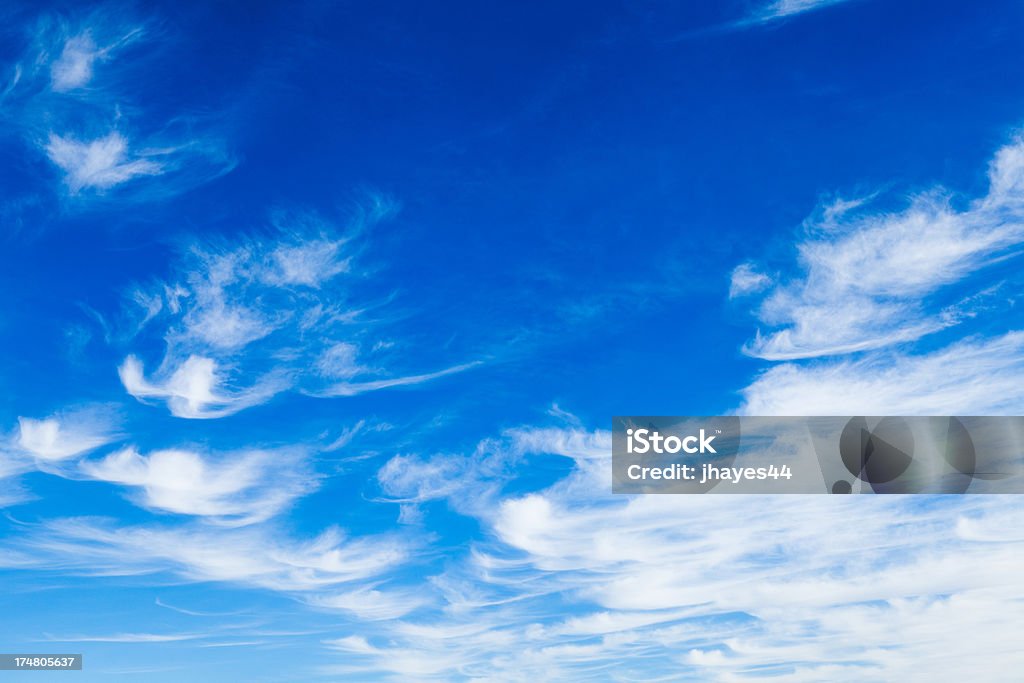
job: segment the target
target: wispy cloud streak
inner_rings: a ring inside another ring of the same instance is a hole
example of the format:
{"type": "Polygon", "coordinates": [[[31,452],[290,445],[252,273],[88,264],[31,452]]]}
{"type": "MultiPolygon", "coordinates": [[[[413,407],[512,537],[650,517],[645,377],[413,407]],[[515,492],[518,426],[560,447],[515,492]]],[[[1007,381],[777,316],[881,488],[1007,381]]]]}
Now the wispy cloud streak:
{"type": "Polygon", "coordinates": [[[913,197],[907,209],[895,212],[870,212],[870,206],[847,203],[822,212],[823,221],[809,223],[806,238],[797,245],[801,275],[773,287],[763,299],[756,316],[773,331],[758,335],[745,349],[750,355],[774,361],[841,354],[880,348],[911,341],[958,324],[972,313],[971,298],[935,308],[928,298],[1003,259],[1014,255],[1024,239],[1024,140],[1018,137],[997,152],[990,166],[988,192],[961,210],[955,209],[949,195],[936,190],[913,197]]]}

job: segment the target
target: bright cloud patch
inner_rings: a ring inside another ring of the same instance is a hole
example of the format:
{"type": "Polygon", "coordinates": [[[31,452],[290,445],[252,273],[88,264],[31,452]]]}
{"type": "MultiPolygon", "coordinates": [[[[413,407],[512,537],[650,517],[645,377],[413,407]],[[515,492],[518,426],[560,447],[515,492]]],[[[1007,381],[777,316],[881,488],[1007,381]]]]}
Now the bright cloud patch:
{"type": "Polygon", "coordinates": [[[751,264],[741,264],[732,271],[729,294],[730,298],[734,298],[759,292],[771,285],[772,281],[770,277],[757,271],[755,267],[751,264]]]}
{"type": "Polygon", "coordinates": [[[61,461],[91,451],[113,441],[116,437],[109,417],[100,411],[83,410],[39,420],[25,417],[18,417],[19,425],[17,443],[20,448],[35,457],[45,461],[61,461]]]}
{"type": "Polygon", "coordinates": [[[160,450],[145,456],[129,447],[99,460],[83,462],[81,468],[89,477],[141,489],[141,494],[136,498],[142,506],[160,511],[204,517],[229,525],[245,525],[265,520],[278,514],[297,498],[316,488],[317,480],[304,464],[300,454],[283,451],[251,451],[224,455],[218,460],[187,450],[160,450]]]}
{"type": "Polygon", "coordinates": [[[62,92],[85,86],[92,77],[93,64],[99,55],[99,51],[91,36],[86,33],[71,38],[67,40],[60,56],[51,66],[51,76],[52,86],[55,91],[62,92]]]}
{"type": "Polygon", "coordinates": [[[87,87],[94,76],[94,68],[98,62],[111,58],[118,51],[142,37],[146,31],[142,25],[125,26],[120,19],[112,15],[97,11],[92,13],[79,33],[68,34],[68,26],[60,23],[55,35],[40,35],[38,39],[45,54],[59,46],[59,56],[50,63],[50,87],[54,92],[63,93],[87,87]],[[97,34],[102,43],[97,43],[97,34]]]}
{"type": "Polygon", "coordinates": [[[172,415],[185,418],[211,418],[222,417],[263,402],[282,389],[281,382],[272,378],[265,379],[262,383],[243,391],[227,392],[221,389],[223,380],[217,369],[217,363],[209,358],[190,356],[160,381],[152,382],[145,378],[141,361],[130,355],[118,369],[122,383],[129,394],[140,400],[150,398],[165,399],[172,415]]]}
{"type": "Polygon", "coordinates": [[[86,142],[51,134],[45,149],[51,161],[65,172],[65,178],[69,188],[73,193],[88,188],[103,190],[118,185],[138,176],[157,175],[163,171],[161,165],[148,159],[129,157],[126,139],[120,133],[112,132],[105,137],[86,142]]]}

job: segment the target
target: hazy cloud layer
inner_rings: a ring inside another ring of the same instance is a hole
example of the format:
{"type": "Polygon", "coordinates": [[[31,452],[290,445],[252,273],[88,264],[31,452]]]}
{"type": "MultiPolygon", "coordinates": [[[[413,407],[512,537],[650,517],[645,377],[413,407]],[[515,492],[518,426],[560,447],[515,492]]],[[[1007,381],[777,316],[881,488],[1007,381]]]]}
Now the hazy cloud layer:
{"type": "Polygon", "coordinates": [[[641,676],[643,671],[672,669],[679,677],[697,680],[741,680],[752,670],[784,680],[938,680],[953,671],[1006,682],[1022,660],[1012,634],[1024,588],[1013,561],[1023,539],[1012,530],[1021,510],[1006,498],[958,498],[939,508],[910,497],[845,498],[753,496],[722,498],[693,496],[616,496],[606,492],[610,465],[610,433],[555,428],[514,430],[498,441],[488,440],[470,457],[392,460],[379,473],[384,489],[416,502],[445,497],[455,509],[475,517],[495,540],[476,543],[464,559],[430,581],[447,604],[443,610],[365,630],[328,642],[346,658],[330,671],[345,674],[383,670],[396,676],[451,678],[467,670],[506,681],[538,676],[593,680],[641,676]],[[572,473],[545,490],[505,496],[495,484],[514,478],[516,469],[502,467],[530,454],[572,459],[572,473]],[[949,625],[970,623],[970,637],[949,625]]]}

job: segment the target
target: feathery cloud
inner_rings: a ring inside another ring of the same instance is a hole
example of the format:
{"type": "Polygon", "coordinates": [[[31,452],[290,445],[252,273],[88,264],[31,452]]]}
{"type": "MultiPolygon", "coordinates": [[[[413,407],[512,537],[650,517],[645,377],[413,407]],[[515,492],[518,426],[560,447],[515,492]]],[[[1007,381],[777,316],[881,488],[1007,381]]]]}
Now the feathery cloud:
{"type": "Polygon", "coordinates": [[[848,1],[849,0],[775,0],[760,9],[755,16],[758,21],[765,22],[793,16],[848,1]]]}
{"type": "Polygon", "coordinates": [[[150,398],[165,399],[172,415],[184,418],[203,419],[223,417],[264,402],[287,386],[282,378],[273,376],[263,377],[260,382],[244,390],[232,392],[222,391],[223,379],[218,372],[217,364],[213,359],[192,355],[171,371],[161,380],[155,382],[145,379],[142,363],[134,356],[128,356],[118,370],[120,378],[127,392],[140,401],[150,398]]]}
{"type": "Polygon", "coordinates": [[[731,274],[729,296],[731,298],[735,298],[759,292],[770,286],[773,280],[770,277],[758,271],[753,264],[745,263],[736,267],[731,274]]]}
{"type": "Polygon", "coordinates": [[[1024,239],[1024,138],[1017,138],[996,153],[989,169],[989,191],[962,210],[954,208],[949,196],[935,191],[918,195],[904,211],[872,213],[861,207],[852,218],[844,212],[827,212],[827,225],[810,226],[808,237],[797,246],[802,275],[772,287],[756,312],[760,320],[775,330],[757,337],[744,349],[753,356],[770,360],[782,360],[841,354],[880,348],[917,339],[959,323],[970,311],[969,302],[939,307],[929,306],[929,297],[1004,258],[1012,257],[1024,239]]]}
{"type": "Polygon", "coordinates": [[[160,164],[145,158],[128,158],[127,141],[120,133],[112,132],[104,137],[87,142],[83,142],[51,133],[45,148],[50,160],[65,172],[65,179],[71,192],[76,193],[86,188],[105,189],[118,185],[134,177],[144,175],[158,175],[163,172],[160,164]]]}
{"type": "Polygon", "coordinates": [[[377,330],[385,321],[363,321],[367,310],[382,305],[388,299],[355,303],[352,290],[359,280],[350,268],[360,248],[355,239],[392,214],[396,207],[384,197],[374,196],[366,207],[356,212],[343,232],[315,215],[279,217],[271,235],[239,239],[232,243],[195,243],[184,252],[172,279],[133,290],[128,298],[136,315],[132,336],[159,334],[166,348],[156,379],[145,379],[140,358],[129,354],[118,372],[127,391],[138,399],[164,398],[174,416],[204,418],[225,416],[265,401],[277,393],[293,388],[317,397],[346,397],[395,387],[419,385],[478,366],[480,361],[457,364],[434,372],[394,375],[369,361],[389,353],[390,345],[380,343],[377,330]],[[251,377],[248,389],[230,391],[225,388],[245,376],[251,377]]]}
{"type": "Polygon", "coordinates": [[[140,494],[132,498],[142,506],[154,510],[202,517],[219,524],[238,526],[264,521],[279,514],[298,498],[314,490],[319,482],[306,465],[301,452],[252,450],[239,453],[226,454],[218,458],[188,450],[177,449],[161,450],[143,456],[133,448],[126,448],[96,461],[84,461],[80,467],[84,473],[95,479],[140,489],[140,494]]]}
{"type": "Polygon", "coordinates": [[[67,38],[60,56],[51,66],[51,77],[52,87],[55,91],[62,92],[76,88],[83,87],[92,78],[93,64],[101,54],[91,36],[87,33],[67,38]]]}
{"type": "MultiPolygon", "coordinates": [[[[288,593],[323,595],[326,590],[387,574],[407,557],[411,544],[396,535],[348,539],[338,528],[332,528],[307,541],[296,541],[261,525],[230,529],[205,526],[118,526],[107,520],[87,518],[67,518],[50,521],[34,528],[30,538],[8,540],[8,545],[25,545],[30,554],[22,559],[38,566],[70,572],[138,575],[169,571],[187,580],[229,582],[288,593]]],[[[0,565],[6,558],[0,553],[0,565]]]]}
{"type": "MultiPolygon", "coordinates": [[[[493,485],[480,505],[463,505],[468,491],[483,492],[486,482],[506,476],[501,468],[457,467],[459,458],[390,461],[379,474],[384,489],[422,498],[446,497],[485,527],[485,538],[430,583],[445,596],[447,607],[429,617],[388,622],[327,643],[349,658],[331,671],[357,676],[360,671],[450,677],[469,667],[481,676],[497,675],[513,664],[523,676],[552,676],[582,680],[638,677],[669,668],[678,676],[704,680],[735,680],[754,669],[789,681],[855,677],[859,680],[930,680],[953,670],[1002,681],[1021,658],[1008,630],[1022,612],[1016,606],[1024,591],[1013,557],[1023,539],[1014,530],[1022,512],[1006,498],[961,497],[936,507],[905,496],[850,499],[758,496],[723,499],[695,496],[616,496],[609,493],[610,433],[574,429],[524,428],[505,433],[505,452],[569,458],[573,467],[568,476],[540,490],[508,495],[493,485]],[[967,643],[956,626],[963,619],[975,630],[967,643]],[[900,627],[879,632],[876,625],[891,620],[900,627]],[[468,488],[457,486],[472,471],[468,488]]],[[[461,460],[472,462],[495,450],[492,444],[461,460]]]]}
{"type": "Polygon", "coordinates": [[[744,402],[740,411],[754,415],[863,415],[867,409],[883,415],[1016,415],[1024,411],[1024,332],[1016,331],[991,339],[968,339],[934,351],[914,354],[902,353],[873,355],[863,358],[806,365],[787,363],[768,369],[743,390],[744,402]]]}
{"type": "Polygon", "coordinates": [[[236,163],[210,125],[193,117],[148,111],[137,105],[119,77],[143,65],[145,58],[125,59],[121,53],[138,41],[161,37],[144,22],[133,23],[122,13],[99,9],[77,12],[62,20],[43,15],[37,22],[33,42],[12,68],[13,76],[3,91],[4,119],[8,129],[41,153],[60,171],[69,207],[107,198],[146,200],[164,198],[213,179],[231,170],[236,163]]]}
{"type": "Polygon", "coordinates": [[[118,438],[114,425],[113,417],[106,410],[87,408],[83,408],[41,419],[18,417],[19,426],[17,444],[21,450],[43,461],[61,461],[96,449],[113,441],[118,438]]]}
{"type": "Polygon", "coordinates": [[[342,382],[332,385],[321,391],[313,393],[314,395],[326,397],[349,396],[354,396],[362,393],[401,386],[414,386],[450,375],[462,372],[481,365],[483,361],[474,361],[443,369],[443,370],[423,374],[360,382],[342,382]]]}

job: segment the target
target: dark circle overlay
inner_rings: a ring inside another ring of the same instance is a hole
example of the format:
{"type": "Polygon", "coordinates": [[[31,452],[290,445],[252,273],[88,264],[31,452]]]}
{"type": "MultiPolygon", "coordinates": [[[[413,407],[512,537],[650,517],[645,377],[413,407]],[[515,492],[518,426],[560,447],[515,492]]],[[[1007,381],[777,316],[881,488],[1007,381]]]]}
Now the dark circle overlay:
{"type": "Polygon", "coordinates": [[[852,492],[852,488],[851,483],[845,480],[838,480],[832,485],[831,492],[834,494],[849,494],[852,492]]]}
{"type": "MultiPolygon", "coordinates": [[[[844,466],[849,473],[870,485],[876,493],[915,493],[919,492],[960,493],[966,492],[976,474],[976,452],[970,434],[961,421],[954,417],[928,418],[928,436],[935,444],[943,462],[929,463],[939,467],[945,472],[936,483],[933,478],[930,484],[924,481],[921,472],[926,472],[928,468],[915,470],[915,465],[926,465],[922,461],[934,449],[924,448],[924,456],[919,450],[909,423],[901,417],[883,417],[871,430],[865,417],[860,416],[849,419],[840,436],[839,451],[844,466]]],[[[848,481],[836,481],[832,488],[832,493],[846,493],[852,489],[848,481]]]]}

